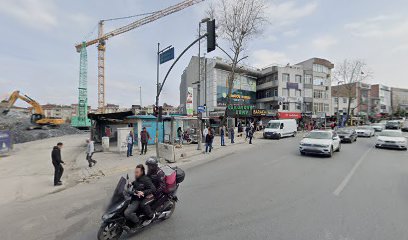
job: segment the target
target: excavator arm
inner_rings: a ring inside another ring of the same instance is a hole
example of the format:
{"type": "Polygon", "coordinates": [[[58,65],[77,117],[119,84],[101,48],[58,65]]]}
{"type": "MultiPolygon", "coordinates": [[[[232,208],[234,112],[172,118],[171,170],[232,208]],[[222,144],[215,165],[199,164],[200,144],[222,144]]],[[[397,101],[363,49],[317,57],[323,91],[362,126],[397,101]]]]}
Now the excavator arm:
{"type": "Polygon", "coordinates": [[[14,91],[10,96],[8,100],[7,100],[2,104],[5,104],[5,108],[2,112],[4,113],[2,114],[7,114],[18,99],[20,99],[26,102],[32,106],[36,115],[39,115],[44,116],[44,112],[40,104],[31,98],[26,95],[21,95],[19,91],[14,91]]]}

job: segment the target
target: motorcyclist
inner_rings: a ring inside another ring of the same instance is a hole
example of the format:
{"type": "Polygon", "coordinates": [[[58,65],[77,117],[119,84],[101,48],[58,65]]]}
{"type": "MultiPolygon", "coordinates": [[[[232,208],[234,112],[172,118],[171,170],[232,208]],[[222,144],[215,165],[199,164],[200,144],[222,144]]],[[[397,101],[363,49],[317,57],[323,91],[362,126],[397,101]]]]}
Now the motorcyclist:
{"type": "MultiPolygon", "coordinates": [[[[146,225],[149,224],[154,217],[154,214],[151,209],[149,204],[146,202],[150,200],[145,198],[156,191],[156,189],[150,178],[145,175],[145,169],[143,164],[138,164],[135,169],[135,180],[136,181],[132,182],[133,188],[133,193],[131,202],[125,211],[124,214],[126,218],[136,224],[140,221],[136,213],[136,212],[139,207],[143,210],[146,215],[150,220],[147,221],[146,225]]],[[[143,224],[145,225],[146,220],[143,224]]]]}
{"type": "Polygon", "coordinates": [[[158,165],[158,161],[156,157],[151,157],[145,161],[148,169],[147,174],[147,175],[152,181],[156,188],[156,190],[154,194],[155,198],[155,199],[159,199],[163,194],[163,193],[166,188],[165,176],[164,171],[160,169],[158,165]]]}

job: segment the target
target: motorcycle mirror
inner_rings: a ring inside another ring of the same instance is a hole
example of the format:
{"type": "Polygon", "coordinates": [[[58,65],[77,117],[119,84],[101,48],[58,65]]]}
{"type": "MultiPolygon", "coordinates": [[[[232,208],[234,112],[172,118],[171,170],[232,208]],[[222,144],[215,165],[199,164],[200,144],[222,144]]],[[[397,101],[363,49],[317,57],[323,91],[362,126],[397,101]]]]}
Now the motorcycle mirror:
{"type": "Polygon", "coordinates": [[[127,173],[126,179],[129,180],[129,177],[127,173]]]}

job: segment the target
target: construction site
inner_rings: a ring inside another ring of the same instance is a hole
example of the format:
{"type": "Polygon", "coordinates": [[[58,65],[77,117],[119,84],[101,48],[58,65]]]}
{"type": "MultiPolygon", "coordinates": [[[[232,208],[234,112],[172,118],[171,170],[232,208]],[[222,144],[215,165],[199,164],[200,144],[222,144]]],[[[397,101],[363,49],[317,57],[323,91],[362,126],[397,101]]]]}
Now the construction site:
{"type": "MultiPolygon", "coordinates": [[[[49,138],[75,134],[82,134],[90,131],[92,127],[92,123],[88,115],[90,110],[88,100],[88,60],[87,47],[97,45],[97,68],[97,109],[93,111],[94,116],[106,114],[109,104],[106,103],[106,96],[105,61],[106,59],[105,54],[107,47],[107,41],[117,36],[138,28],[145,25],[199,3],[204,0],[186,0],[172,6],[156,11],[128,16],[107,19],[103,19],[98,22],[97,35],[94,39],[82,41],[75,45],[75,49],[79,54],[79,64],[78,101],[72,115],[68,122],[60,117],[49,117],[44,108],[44,106],[29,96],[21,93],[17,90],[10,94],[7,98],[2,100],[0,104],[0,153],[8,152],[12,152],[13,144],[17,144],[49,138]],[[104,28],[105,24],[116,20],[130,20],[131,22],[111,31],[105,32],[104,28]],[[20,106],[24,106],[24,111],[22,111],[20,106]]],[[[162,87],[158,79],[157,86],[158,93],[162,87]]],[[[156,95],[156,106],[159,106],[159,97],[156,95]]],[[[158,53],[158,62],[160,57],[158,53]]]]}

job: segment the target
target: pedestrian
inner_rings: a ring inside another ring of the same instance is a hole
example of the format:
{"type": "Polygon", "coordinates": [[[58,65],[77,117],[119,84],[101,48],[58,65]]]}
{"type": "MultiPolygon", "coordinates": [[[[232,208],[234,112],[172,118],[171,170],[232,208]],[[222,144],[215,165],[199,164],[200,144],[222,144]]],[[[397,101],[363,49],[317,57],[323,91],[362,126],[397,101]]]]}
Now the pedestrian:
{"type": "Polygon", "coordinates": [[[252,144],[253,135],[254,131],[254,129],[250,129],[248,132],[249,144],[252,144]]]}
{"type": "Polygon", "coordinates": [[[109,126],[106,126],[105,129],[105,136],[109,138],[111,137],[111,130],[109,126]]]}
{"type": "Polygon", "coordinates": [[[151,138],[149,134],[146,129],[146,127],[143,127],[142,131],[140,133],[141,149],[141,151],[140,155],[145,154],[146,154],[147,150],[147,146],[148,142],[151,138]]]}
{"type": "Polygon", "coordinates": [[[211,152],[212,148],[212,144],[213,140],[214,137],[210,128],[209,126],[209,130],[207,135],[206,136],[205,140],[206,144],[206,148],[205,152],[208,153],[206,152],[211,152]]]}
{"type": "Polygon", "coordinates": [[[183,132],[181,127],[178,127],[177,131],[177,135],[179,142],[180,145],[184,144],[183,143],[183,132]]]}
{"type": "Polygon", "coordinates": [[[234,136],[235,132],[234,131],[234,127],[232,127],[234,126],[230,127],[229,132],[232,145],[234,142],[234,136]]]}
{"type": "Polygon", "coordinates": [[[221,144],[221,146],[226,146],[225,143],[225,125],[223,125],[220,129],[221,144]]]}
{"type": "Polygon", "coordinates": [[[127,157],[132,156],[133,156],[133,151],[134,139],[132,131],[130,131],[129,135],[127,137],[127,157]]]}
{"type": "Polygon", "coordinates": [[[54,146],[51,154],[52,162],[55,171],[54,172],[54,186],[58,186],[62,185],[62,183],[61,178],[64,171],[64,169],[62,166],[62,164],[66,164],[62,161],[61,154],[61,150],[63,146],[63,143],[59,142],[56,146],[54,146]]]}
{"type": "Polygon", "coordinates": [[[251,128],[249,124],[248,123],[245,129],[246,134],[245,141],[247,140],[249,136],[248,137],[249,133],[249,130],[250,132],[251,128]]]}
{"type": "Polygon", "coordinates": [[[90,169],[92,166],[92,162],[94,165],[98,162],[94,160],[93,161],[92,157],[94,153],[94,142],[89,139],[86,140],[87,146],[86,155],[87,153],[86,160],[88,161],[90,169]]]}
{"type": "Polygon", "coordinates": [[[203,134],[204,140],[206,137],[206,136],[208,133],[209,132],[207,127],[206,126],[203,130],[203,134]]]}

